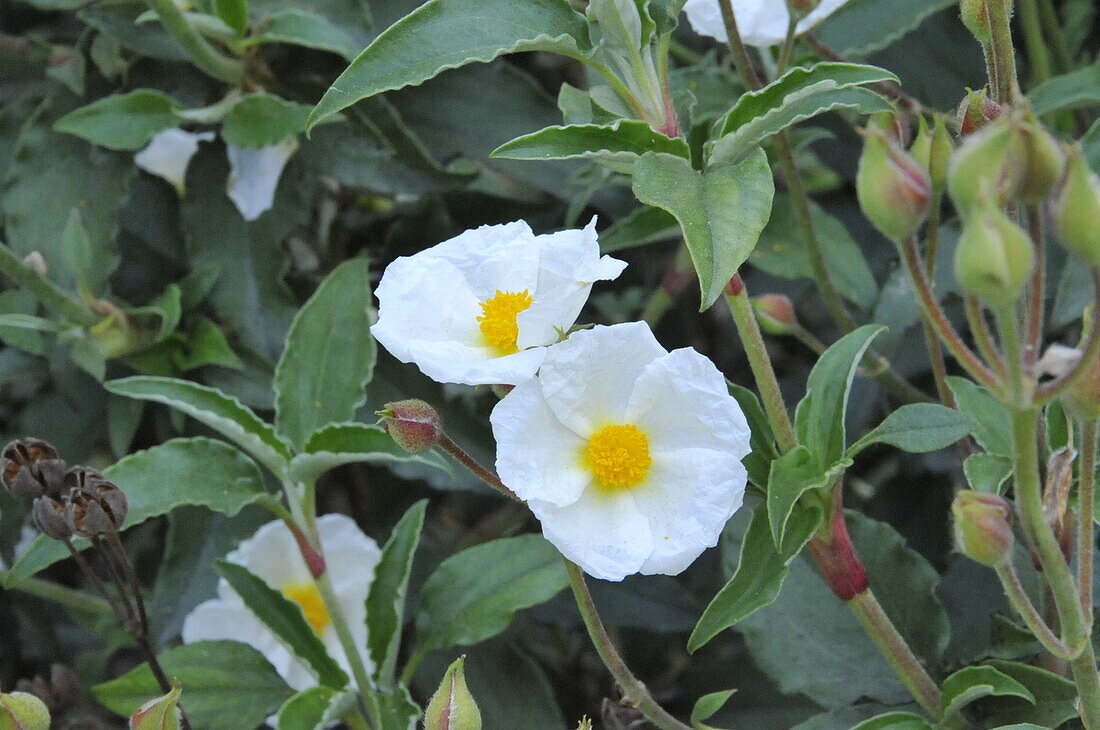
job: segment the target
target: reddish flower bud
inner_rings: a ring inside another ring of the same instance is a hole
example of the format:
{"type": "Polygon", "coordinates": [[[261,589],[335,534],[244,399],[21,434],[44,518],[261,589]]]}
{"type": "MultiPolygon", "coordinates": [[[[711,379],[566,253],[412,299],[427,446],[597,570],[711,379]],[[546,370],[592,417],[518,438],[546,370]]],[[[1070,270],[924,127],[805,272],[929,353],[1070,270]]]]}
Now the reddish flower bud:
{"type": "Polygon", "coordinates": [[[771,335],[784,335],[789,334],[797,328],[798,324],[793,305],[788,297],[780,294],[764,294],[750,299],[756,318],[761,330],[771,335]]]}
{"type": "Polygon", "coordinates": [[[0,460],[0,476],[6,488],[15,496],[32,498],[41,496],[48,493],[55,494],[60,491],[65,465],[55,448],[47,442],[32,437],[10,442],[3,450],[0,460]]]}
{"type": "Polygon", "coordinates": [[[1012,510],[1007,501],[1000,495],[963,490],[955,497],[952,508],[956,546],[959,551],[971,559],[988,566],[995,566],[1011,558],[1014,544],[1014,537],[1011,526],[1012,510]]]}
{"type": "Polygon", "coordinates": [[[465,656],[455,660],[447,670],[436,693],[432,697],[425,711],[425,730],[482,730],[482,718],[478,707],[468,688],[464,674],[465,656]]]}
{"type": "Polygon", "coordinates": [[[988,90],[984,88],[976,92],[968,88],[967,95],[960,104],[956,113],[957,130],[961,136],[967,136],[977,131],[990,122],[1000,117],[1002,111],[1000,105],[989,97],[988,90]]]}
{"type": "Polygon", "coordinates": [[[418,453],[428,450],[439,442],[443,434],[442,420],[437,411],[426,402],[416,399],[409,399],[386,404],[384,410],[377,412],[386,431],[397,444],[410,453],[418,453]]]}
{"type": "Polygon", "coordinates": [[[876,228],[893,241],[901,241],[915,232],[925,220],[929,212],[931,183],[928,174],[915,159],[879,128],[870,126],[864,132],[865,143],[856,178],[857,195],[863,212],[876,228]]]}

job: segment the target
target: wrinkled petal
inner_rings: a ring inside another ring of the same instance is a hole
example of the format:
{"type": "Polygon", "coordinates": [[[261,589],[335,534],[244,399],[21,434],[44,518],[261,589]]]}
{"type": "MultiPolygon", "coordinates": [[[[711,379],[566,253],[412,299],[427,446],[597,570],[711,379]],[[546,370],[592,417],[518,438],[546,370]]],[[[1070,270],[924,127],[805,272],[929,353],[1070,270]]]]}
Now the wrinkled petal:
{"type": "Polygon", "coordinates": [[[564,507],[560,507],[534,499],[528,503],[532,511],[541,522],[544,536],[565,556],[595,578],[616,581],[638,572],[652,551],[653,543],[649,522],[635,504],[634,496],[628,491],[613,492],[593,488],[585,490],[576,502],[564,507]]]}
{"type": "Polygon", "coordinates": [[[1080,361],[1083,355],[1081,350],[1058,343],[1054,343],[1049,346],[1037,363],[1039,371],[1043,374],[1056,377],[1060,377],[1071,371],[1080,361]]]}
{"type": "Polygon", "coordinates": [[[214,140],[213,132],[195,133],[176,128],[172,128],[161,132],[153,136],[146,147],[134,155],[134,162],[138,167],[171,183],[181,195],[183,194],[187,168],[192,158],[196,153],[200,142],[214,140]]]}
{"type": "MultiPolygon", "coordinates": [[[[790,18],[786,4],[781,0],[732,0],[732,7],[741,37],[746,44],[759,47],[767,47],[784,42],[790,18]]],[[[693,29],[698,34],[724,42],[728,40],[718,0],[686,0],[684,10],[693,29]]],[[[848,0],[821,0],[819,6],[799,21],[796,31],[799,35],[813,28],[842,6],[848,0]]]]}
{"type": "MultiPolygon", "coordinates": [[[[226,560],[243,566],[274,589],[280,591],[291,585],[300,585],[311,581],[309,570],[288,527],[281,521],[273,521],[261,526],[252,537],[241,542],[237,549],[227,554],[226,560]]],[[[236,595],[224,579],[219,582],[219,597],[226,598],[236,595]]]]}
{"type": "Polygon", "coordinates": [[[544,400],[541,387],[537,381],[530,381],[516,387],[495,406],[490,418],[495,439],[498,446],[496,468],[501,480],[522,499],[536,499],[559,507],[574,503],[592,482],[592,474],[581,465],[581,455],[587,442],[562,425],[544,400]]]}
{"type": "Polygon", "coordinates": [[[242,148],[227,144],[226,149],[230,165],[230,172],[226,187],[228,195],[246,221],[253,221],[273,206],[275,193],[284,168],[299,145],[295,137],[289,137],[276,145],[260,148],[242,148]]]}
{"type": "Polygon", "coordinates": [[[587,438],[603,424],[623,422],[635,381],[650,362],[667,353],[656,340],[647,324],[637,322],[610,326],[599,326],[572,334],[569,339],[550,348],[540,370],[539,377],[547,403],[563,424],[583,438],[587,438]]]}

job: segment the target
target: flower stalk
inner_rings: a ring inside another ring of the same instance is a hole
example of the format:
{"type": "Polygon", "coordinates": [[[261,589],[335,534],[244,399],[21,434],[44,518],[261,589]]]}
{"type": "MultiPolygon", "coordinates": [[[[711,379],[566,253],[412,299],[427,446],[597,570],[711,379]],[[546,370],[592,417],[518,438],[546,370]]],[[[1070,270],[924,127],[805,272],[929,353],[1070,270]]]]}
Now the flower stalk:
{"type": "Polygon", "coordinates": [[[149,7],[154,10],[164,26],[183,48],[195,66],[211,77],[236,86],[244,80],[244,67],[241,61],[229,57],[216,50],[191,24],[178,5],[172,0],[146,0],[149,7]]]}

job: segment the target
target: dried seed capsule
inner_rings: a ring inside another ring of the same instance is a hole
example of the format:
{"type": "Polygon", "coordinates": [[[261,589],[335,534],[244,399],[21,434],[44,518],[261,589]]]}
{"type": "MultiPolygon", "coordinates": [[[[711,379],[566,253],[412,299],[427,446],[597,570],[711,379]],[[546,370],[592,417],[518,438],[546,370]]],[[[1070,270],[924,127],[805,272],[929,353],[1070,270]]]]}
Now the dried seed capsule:
{"type": "Polygon", "coordinates": [[[72,531],[65,516],[65,510],[63,505],[50,497],[43,496],[38,498],[34,503],[32,513],[34,522],[41,533],[53,539],[60,540],[65,540],[72,536],[72,531]]]}
{"type": "Polygon", "coordinates": [[[26,438],[9,443],[4,449],[0,458],[0,473],[5,486],[14,496],[34,498],[48,493],[55,494],[60,490],[65,466],[54,447],[45,441],[33,438],[26,438]]]}

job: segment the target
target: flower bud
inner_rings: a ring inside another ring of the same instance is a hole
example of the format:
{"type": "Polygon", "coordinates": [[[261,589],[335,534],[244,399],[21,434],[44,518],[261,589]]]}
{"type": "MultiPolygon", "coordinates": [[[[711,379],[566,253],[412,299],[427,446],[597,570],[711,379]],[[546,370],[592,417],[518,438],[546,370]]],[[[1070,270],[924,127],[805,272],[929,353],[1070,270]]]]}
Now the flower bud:
{"type": "Polygon", "coordinates": [[[455,660],[447,670],[436,693],[432,697],[425,711],[425,730],[482,730],[482,719],[479,709],[467,686],[464,674],[465,655],[455,660]]]}
{"type": "Polygon", "coordinates": [[[1066,157],[1060,144],[1036,121],[1029,119],[1018,126],[1023,154],[1023,167],[1015,195],[1018,200],[1027,204],[1037,203],[1045,199],[1054,187],[1063,177],[1066,161],[1066,157]]]}
{"type": "Polygon", "coordinates": [[[780,294],[766,294],[749,299],[761,330],[771,335],[784,335],[791,334],[799,325],[790,298],[780,294]]]}
{"type": "Polygon", "coordinates": [[[51,722],[50,714],[44,702],[33,694],[22,692],[14,692],[9,694],[0,693],[0,730],[49,730],[51,722]]]}
{"type": "Polygon", "coordinates": [[[579,722],[576,730],[593,730],[592,720],[588,716],[584,716],[579,722]]]}
{"type": "Polygon", "coordinates": [[[417,399],[410,399],[385,404],[384,410],[378,412],[385,430],[397,444],[410,453],[419,453],[427,450],[439,442],[443,435],[442,419],[434,408],[424,401],[417,399]]]}
{"type": "Polygon", "coordinates": [[[967,136],[977,131],[990,122],[1000,117],[1002,111],[1000,105],[989,97],[987,89],[984,88],[976,92],[968,88],[967,93],[957,109],[957,128],[960,136],[967,136]]]}
{"type": "Polygon", "coordinates": [[[992,203],[987,203],[965,222],[956,250],[954,263],[956,279],[965,291],[992,305],[1008,304],[1017,298],[1031,273],[1034,257],[1032,244],[1026,233],[992,203]]]}
{"type": "Polygon", "coordinates": [[[181,693],[181,684],[176,680],[171,691],[162,697],[154,699],[141,706],[132,716],[130,720],[130,730],[180,730],[182,723],[182,713],[178,706],[181,693]]]}
{"type": "Polygon", "coordinates": [[[992,40],[991,25],[986,4],[988,0],[960,0],[959,6],[961,19],[964,25],[981,44],[989,44],[992,40]]]}
{"type": "Polygon", "coordinates": [[[928,174],[916,160],[878,128],[869,126],[864,133],[865,144],[860,160],[856,180],[857,195],[863,212],[879,231],[894,241],[901,241],[915,232],[927,217],[930,205],[930,180],[928,174]]]}
{"type": "Polygon", "coordinates": [[[0,474],[5,487],[15,496],[32,498],[60,491],[65,465],[55,448],[47,442],[33,438],[26,438],[8,443],[0,456],[0,474]]]}
{"type": "Polygon", "coordinates": [[[1079,146],[1070,147],[1065,178],[1055,195],[1053,203],[1053,216],[1059,239],[1063,245],[1092,266],[1100,265],[1100,178],[1089,169],[1079,146]]]}
{"type": "Polygon", "coordinates": [[[64,506],[57,501],[49,497],[44,496],[38,498],[34,503],[32,511],[33,519],[39,531],[51,539],[66,540],[73,534],[65,517],[64,506]]]}
{"type": "Polygon", "coordinates": [[[789,12],[794,19],[800,19],[812,12],[820,5],[820,0],[786,0],[786,4],[789,12]]]}
{"type": "Polygon", "coordinates": [[[1011,558],[1014,544],[1014,535],[1011,527],[1012,511],[1007,501],[1000,495],[964,490],[957,494],[952,504],[956,546],[959,551],[971,559],[988,566],[995,566],[1011,558]]]}
{"type": "Polygon", "coordinates": [[[995,203],[1002,204],[1013,197],[1019,188],[1024,152],[1018,131],[1009,119],[1002,117],[967,138],[952,157],[948,172],[948,191],[957,208],[964,217],[986,197],[990,195],[995,203]]]}

